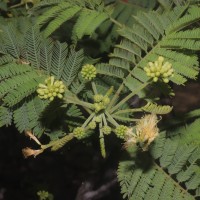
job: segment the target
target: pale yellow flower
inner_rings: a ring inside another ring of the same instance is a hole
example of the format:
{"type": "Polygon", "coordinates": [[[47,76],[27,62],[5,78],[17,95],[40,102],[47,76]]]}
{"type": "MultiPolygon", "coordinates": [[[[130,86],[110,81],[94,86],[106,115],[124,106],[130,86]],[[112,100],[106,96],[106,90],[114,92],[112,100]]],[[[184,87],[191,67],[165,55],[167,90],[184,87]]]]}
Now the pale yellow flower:
{"type": "Polygon", "coordinates": [[[154,114],[148,114],[150,115],[146,115],[139,120],[136,125],[135,129],[135,133],[133,133],[133,129],[131,128],[130,127],[126,133],[126,138],[125,147],[128,147],[136,144],[139,143],[143,144],[142,148],[144,151],[148,149],[148,147],[155,139],[158,135],[159,134],[159,130],[157,127],[158,120],[156,115],[154,114]]]}
{"type": "Polygon", "coordinates": [[[23,149],[22,148],[22,152],[25,158],[29,157],[30,156],[34,156],[35,157],[44,151],[43,149],[34,150],[28,147],[27,147],[23,149]]]}

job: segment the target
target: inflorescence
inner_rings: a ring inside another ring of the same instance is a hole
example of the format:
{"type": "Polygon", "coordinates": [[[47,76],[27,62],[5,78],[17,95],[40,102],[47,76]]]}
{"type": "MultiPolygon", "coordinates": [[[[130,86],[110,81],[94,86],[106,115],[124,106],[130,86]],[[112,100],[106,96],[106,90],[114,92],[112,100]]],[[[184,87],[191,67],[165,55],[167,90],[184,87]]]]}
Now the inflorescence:
{"type": "Polygon", "coordinates": [[[110,102],[110,98],[106,95],[104,96],[100,94],[96,94],[96,96],[95,94],[93,98],[94,100],[94,108],[96,113],[97,113],[102,110],[105,109],[110,102]]]}
{"type": "Polygon", "coordinates": [[[52,76],[50,77],[45,80],[45,84],[41,84],[40,82],[39,87],[37,90],[37,91],[39,98],[44,99],[50,99],[48,100],[53,101],[55,97],[57,97],[61,99],[63,98],[63,94],[65,91],[65,86],[62,81],[56,80],[56,82],[54,76],[52,76]]]}
{"type": "Polygon", "coordinates": [[[146,115],[143,117],[137,122],[135,130],[133,132],[133,128],[129,128],[127,132],[126,133],[125,143],[125,147],[128,147],[134,145],[139,144],[141,148],[145,151],[147,150],[149,146],[155,139],[159,134],[159,130],[157,126],[158,120],[156,115],[154,114],[148,114],[150,115],[146,115]]]}
{"type": "Polygon", "coordinates": [[[160,56],[159,55],[158,60],[157,59],[154,63],[152,62],[148,62],[148,64],[144,69],[148,77],[152,77],[154,82],[160,81],[158,80],[165,82],[163,83],[168,83],[170,77],[173,77],[174,73],[174,69],[172,68],[172,64],[168,62],[165,62],[164,64],[164,57],[160,56]]]}
{"type": "Polygon", "coordinates": [[[83,66],[81,72],[82,77],[86,80],[90,80],[89,81],[95,78],[97,73],[95,66],[90,64],[87,64],[83,66]]]}

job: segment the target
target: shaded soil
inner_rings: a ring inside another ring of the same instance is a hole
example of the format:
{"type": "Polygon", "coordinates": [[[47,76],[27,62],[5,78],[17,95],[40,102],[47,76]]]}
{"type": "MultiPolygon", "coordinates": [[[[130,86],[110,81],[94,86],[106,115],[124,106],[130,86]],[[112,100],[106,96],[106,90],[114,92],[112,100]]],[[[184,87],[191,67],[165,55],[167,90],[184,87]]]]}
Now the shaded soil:
{"type": "Polygon", "coordinates": [[[191,83],[184,86],[175,86],[174,90],[175,90],[176,95],[172,102],[172,104],[174,107],[174,112],[178,114],[178,115],[181,114],[185,113],[200,107],[200,84],[198,83],[191,83]]]}

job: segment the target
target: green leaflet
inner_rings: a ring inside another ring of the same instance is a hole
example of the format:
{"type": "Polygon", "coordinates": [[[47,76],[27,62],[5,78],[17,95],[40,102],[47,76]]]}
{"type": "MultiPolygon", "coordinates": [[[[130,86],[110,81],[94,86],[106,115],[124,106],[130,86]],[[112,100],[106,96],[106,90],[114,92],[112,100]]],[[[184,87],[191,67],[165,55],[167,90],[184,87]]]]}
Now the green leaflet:
{"type": "Polygon", "coordinates": [[[158,114],[166,114],[170,112],[171,112],[172,108],[172,107],[166,105],[166,106],[157,105],[154,103],[148,102],[145,106],[140,109],[145,110],[143,111],[148,112],[158,114]]]}
{"type": "Polygon", "coordinates": [[[114,66],[107,64],[98,64],[94,67],[96,67],[97,71],[99,74],[103,74],[109,76],[117,77],[119,78],[123,78],[124,76],[123,70],[120,69],[115,67],[116,66],[114,66]]]}
{"type": "Polygon", "coordinates": [[[166,10],[170,10],[172,8],[173,4],[180,6],[180,5],[184,5],[187,1],[188,0],[182,0],[178,1],[174,0],[158,0],[158,1],[162,7],[166,10]]]}
{"type": "Polygon", "coordinates": [[[79,1],[73,2],[65,0],[64,2],[59,2],[54,5],[48,4],[46,6],[42,6],[43,2],[42,2],[37,5],[36,3],[36,9],[33,8],[33,11],[39,9],[42,7],[52,6],[51,8],[46,11],[38,18],[37,23],[40,27],[42,27],[46,26],[44,30],[44,34],[46,38],[47,37],[49,36],[63,24],[73,18],[76,18],[76,22],[73,28],[72,34],[72,38],[75,42],[79,39],[80,39],[85,35],[92,35],[99,25],[107,19],[109,18],[109,14],[113,13],[112,12],[112,7],[104,5],[103,1],[89,1],[91,2],[83,1],[79,1]]]}
{"type": "Polygon", "coordinates": [[[18,86],[17,88],[10,91],[8,93],[3,99],[3,102],[10,107],[11,107],[22,101],[24,99],[29,96],[35,92],[37,88],[39,83],[41,83],[44,79],[40,77],[36,77],[38,78],[34,78],[31,80],[29,80],[18,86]]]}
{"type": "Polygon", "coordinates": [[[9,126],[7,125],[11,125],[12,119],[12,113],[8,108],[1,106],[0,107],[0,127],[5,126],[3,125],[9,126]]]}
{"type": "Polygon", "coordinates": [[[77,6],[72,7],[74,8],[69,8],[65,10],[64,11],[62,7],[62,12],[60,13],[59,14],[56,18],[57,19],[52,20],[48,25],[44,32],[45,37],[48,37],[49,36],[65,22],[70,19],[79,12],[81,8],[77,6]]]}
{"type": "Polygon", "coordinates": [[[0,80],[1,80],[12,77],[22,74],[24,74],[28,72],[31,72],[32,70],[30,66],[26,65],[17,64],[12,62],[12,59],[11,62],[8,64],[2,65],[0,68],[0,80]]]}
{"type": "Polygon", "coordinates": [[[40,121],[40,119],[41,115],[45,108],[48,104],[48,102],[43,101],[37,97],[31,97],[29,100],[29,101],[24,102],[24,103],[16,108],[13,113],[13,120],[15,125],[19,131],[20,132],[22,132],[28,130],[33,130],[33,133],[38,137],[40,137],[44,131],[44,129],[40,121]]]}
{"type": "Polygon", "coordinates": [[[161,14],[154,11],[146,12],[139,12],[133,19],[132,25],[128,27],[124,26],[119,28],[119,33],[122,37],[122,41],[115,48],[113,52],[110,56],[111,57],[109,62],[113,67],[112,73],[114,74],[119,69],[123,68],[126,73],[127,78],[123,79],[124,83],[131,91],[135,90],[135,84],[139,86],[148,81],[149,79],[143,71],[148,62],[157,60],[158,56],[164,56],[165,60],[171,63],[175,70],[175,74],[171,81],[179,85],[184,84],[188,78],[195,79],[198,73],[197,65],[198,67],[197,55],[193,52],[199,50],[200,46],[198,39],[199,28],[194,27],[191,31],[189,25],[199,20],[199,10],[198,6],[193,6],[189,7],[185,6],[178,6],[170,11],[161,13],[161,14]],[[187,11],[185,15],[183,13],[187,11]],[[191,54],[188,52],[191,51],[191,54]]]}
{"type": "Polygon", "coordinates": [[[72,49],[70,53],[68,55],[67,62],[66,60],[65,66],[63,70],[62,78],[66,83],[67,86],[71,85],[78,73],[78,72],[82,66],[83,61],[84,57],[83,50],[80,50],[76,52],[76,51],[72,49]]]}

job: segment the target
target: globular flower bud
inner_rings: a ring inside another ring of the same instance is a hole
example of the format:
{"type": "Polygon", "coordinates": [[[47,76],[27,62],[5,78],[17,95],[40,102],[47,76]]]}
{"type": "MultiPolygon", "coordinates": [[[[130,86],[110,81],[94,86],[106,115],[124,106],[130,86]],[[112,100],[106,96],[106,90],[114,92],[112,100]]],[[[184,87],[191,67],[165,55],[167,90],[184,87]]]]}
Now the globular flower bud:
{"type": "Polygon", "coordinates": [[[168,78],[165,78],[164,77],[163,82],[168,83],[169,81],[169,79],[168,78]]]}
{"type": "Polygon", "coordinates": [[[110,102],[110,100],[108,96],[106,96],[108,95],[104,96],[100,94],[96,94],[95,96],[94,94],[94,103],[95,101],[94,105],[94,109],[96,113],[97,113],[102,110],[106,108],[106,107],[110,102]]]}
{"type": "Polygon", "coordinates": [[[104,96],[102,101],[105,106],[107,106],[110,102],[110,98],[106,96],[104,96]]]}
{"type": "Polygon", "coordinates": [[[97,116],[97,118],[96,116],[94,120],[98,123],[102,122],[101,121],[101,117],[99,116],[97,116]]]}
{"type": "Polygon", "coordinates": [[[96,68],[93,66],[95,65],[87,64],[83,66],[81,72],[82,77],[86,80],[91,80],[95,78],[97,73],[96,68]]]}
{"type": "Polygon", "coordinates": [[[39,196],[40,200],[44,200],[49,199],[49,195],[50,196],[48,192],[46,191],[38,191],[37,194],[39,196]]]}
{"type": "Polygon", "coordinates": [[[168,62],[163,63],[164,61],[164,57],[160,56],[159,56],[157,61],[153,62],[155,63],[149,62],[148,65],[144,68],[144,72],[145,70],[147,76],[152,78],[153,80],[153,82],[157,82],[159,80],[165,82],[163,83],[168,83],[170,77],[173,77],[174,73],[174,69],[172,68],[172,64],[168,62]]]}
{"type": "Polygon", "coordinates": [[[95,129],[96,127],[96,123],[97,122],[93,121],[89,123],[88,126],[89,129],[95,129]]]}
{"type": "Polygon", "coordinates": [[[94,95],[93,99],[94,97],[94,102],[97,103],[101,102],[104,97],[102,96],[104,95],[98,94],[94,95]]]}
{"type": "Polygon", "coordinates": [[[84,128],[80,127],[78,127],[73,130],[74,137],[75,137],[80,140],[86,137],[86,134],[84,128]]]}
{"type": "Polygon", "coordinates": [[[104,126],[103,125],[102,130],[105,135],[109,135],[110,134],[112,130],[111,127],[107,126],[104,126]]]}
{"type": "Polygon", "coordinates": [[[61,81],[56,80],[55,82],[55,78],[52,76],[50,77],[45,80],[45,84],[41,84],[41,82],[38,86],[39,88],[37,90],[38,96],[42,99],[50,99],[48,100],[53,101],[56,96],[61,99],[63,98],[63,94],[65,90],[64,91],[65,86],[63,82],[61,81]]]}
{"type": "Polygon", "coordinates": [[[115,134],[118,135],[116,136],[122,139],[126,138],[125,137],[125,135],[128,129],[128,127],[123,125],[119,125],[115,130],[115,134]]]}
{"type": "Polygon", "coordinates": [[[102,106],[98,103],[95,103],[94,106],[96,114],[97,113],[101,110],[102,110],[102,106]]]}

